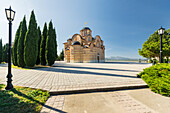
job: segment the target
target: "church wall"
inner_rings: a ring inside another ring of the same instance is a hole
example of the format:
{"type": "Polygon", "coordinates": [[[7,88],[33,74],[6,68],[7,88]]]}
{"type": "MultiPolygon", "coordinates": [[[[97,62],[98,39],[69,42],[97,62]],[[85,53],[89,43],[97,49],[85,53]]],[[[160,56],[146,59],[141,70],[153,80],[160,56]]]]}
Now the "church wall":
{"type": "Polygon", "coordinates": [[[65,62],[70,62],[70,50],[67,50],[67,54],[66,57],[67,61],[65,62]]]}
{"type": "Polygon", "coordinates": [[[83,61],[83,47],[82,47],[79,45],[74,45],[72,51],[71,52],[71,56],[72,56],[70,60],[70,62],[71,62],[74,63],[72,62],[77,63],[82,63],[83,61]]]}

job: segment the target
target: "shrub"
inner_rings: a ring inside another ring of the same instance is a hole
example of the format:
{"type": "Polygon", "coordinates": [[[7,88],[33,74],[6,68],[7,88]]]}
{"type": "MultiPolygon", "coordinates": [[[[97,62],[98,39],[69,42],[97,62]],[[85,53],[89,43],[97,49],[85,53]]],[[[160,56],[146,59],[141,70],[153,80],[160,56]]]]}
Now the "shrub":
{"type": "Polygon", "coordinates": [[[143,72],[139,73],[138,77],[140,77],[148,84],[149,88],[156,93],[158,93],[166,96],[170,96],[170,64],[169,64],[161,63],[163,64],[158,64],[145,69],[144,70],[143,72]]]}

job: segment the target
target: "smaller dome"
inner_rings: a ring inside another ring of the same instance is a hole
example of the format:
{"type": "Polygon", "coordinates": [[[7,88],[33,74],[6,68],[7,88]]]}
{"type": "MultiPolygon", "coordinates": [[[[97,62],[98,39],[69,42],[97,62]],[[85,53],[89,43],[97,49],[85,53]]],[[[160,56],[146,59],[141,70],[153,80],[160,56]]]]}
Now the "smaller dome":
{"type": "Polygon", "coordinates": [[[88,30],[86,29],[90,30],[92,30],[88,27],[85,27],[81,30],[88,30]]]}
{"type": "Polygon", "coordinates": [[[87,44],[86,46],[85,44],[84,48],[88,48],[87,44]]]}
{"type": "Polygon", "coordinates": [[[74,41],[72,45],[80,45],[80,42],[76,41],[75,42],[74,41]]]}

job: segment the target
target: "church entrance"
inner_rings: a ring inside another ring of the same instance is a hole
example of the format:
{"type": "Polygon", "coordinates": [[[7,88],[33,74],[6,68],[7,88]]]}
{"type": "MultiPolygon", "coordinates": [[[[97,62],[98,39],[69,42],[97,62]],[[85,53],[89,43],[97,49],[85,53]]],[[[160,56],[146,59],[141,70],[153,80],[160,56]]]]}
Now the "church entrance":
{"type": "Polygon", "coordinates": [[[99,56],[97,56],[97,60],[99,64],[99,56]]]}
{"type": "Polygon", "coordinates": [[[98,52],[97,56],[97,60],[99,64],[99,58],[100,54],[98,52]]]}

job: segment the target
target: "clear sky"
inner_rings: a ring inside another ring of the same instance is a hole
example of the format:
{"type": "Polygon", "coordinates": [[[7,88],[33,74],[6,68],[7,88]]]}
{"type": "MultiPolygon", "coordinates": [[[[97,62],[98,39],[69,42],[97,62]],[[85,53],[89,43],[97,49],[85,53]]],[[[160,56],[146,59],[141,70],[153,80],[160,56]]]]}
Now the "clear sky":
{"type": "Polygon", "coordinates": [[[12,9],[16,11],[16,15],[13,24],[13,39],[14,41],[16,31],[18,27],[19,23],[23,18],[24,15],[26,15],[28,26],[31,10],[32,12],[33,8],[36,15],[37,22],[42,31],[45,22],[49,23],[50,20],[52,20],[57,32],[58,48],[59,53],[63,47],[63,43],[68,39],[70,35],[77,33],[85,26],[84,23],[87,22],[87,25],[92,31],[93,38],[96,34],[100,35],[104,43],[106,50],[106,57],[115,56],[119,56],[131,58],[141,58],[138,54],[138,50],[151,34],[162,26],[166,28],[166,29],[170,28],[170,1],[166,0],[0,0],[0,37],[3,41],[3,43],[8,43],[8,22],[5,15],[5,8],[7,8],[11,5],[12,9]]]}

